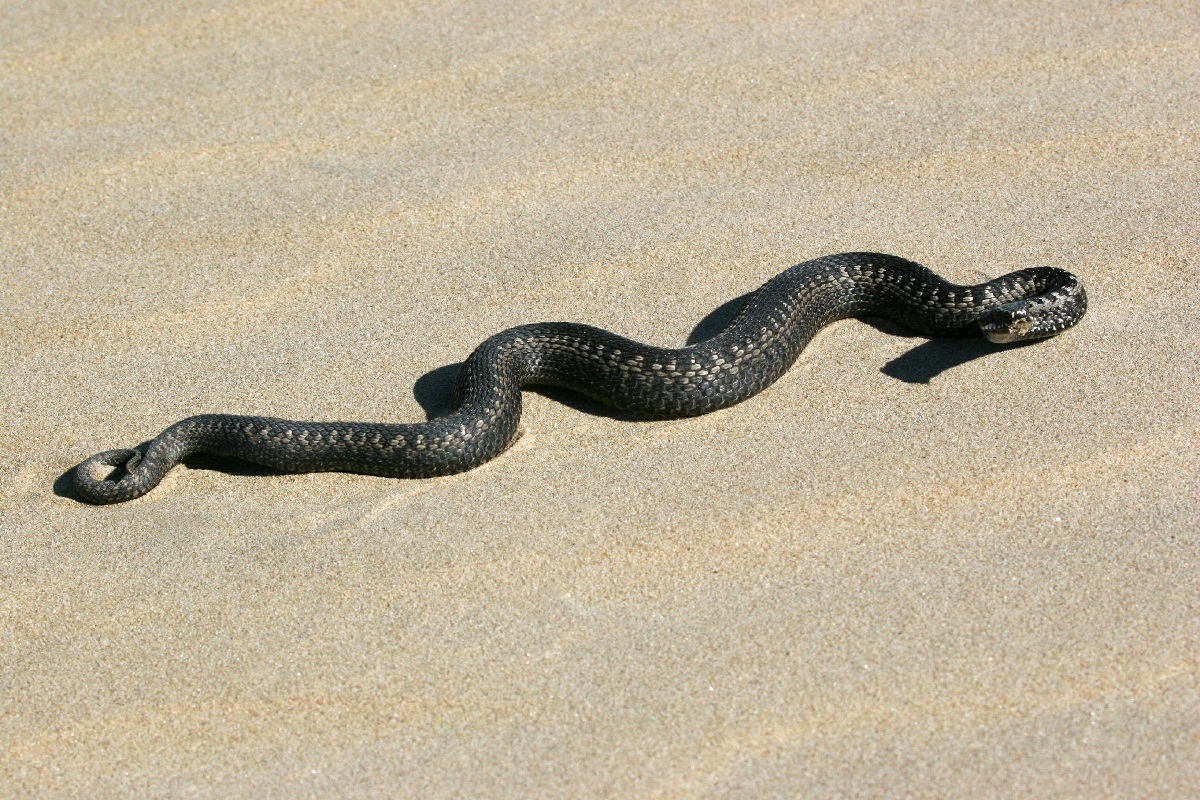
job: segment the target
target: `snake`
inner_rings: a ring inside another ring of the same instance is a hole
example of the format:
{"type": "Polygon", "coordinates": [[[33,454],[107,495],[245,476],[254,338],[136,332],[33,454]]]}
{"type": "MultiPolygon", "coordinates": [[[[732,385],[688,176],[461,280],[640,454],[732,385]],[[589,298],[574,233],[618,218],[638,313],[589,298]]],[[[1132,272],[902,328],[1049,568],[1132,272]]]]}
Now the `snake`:
{"type": "Polygon", "coordinates": [[[95,505],[127,501],[148,493],[181,460],[194,452],[233,457],[285,472],[340,471],[395,478],[427,478],[464,472],[502,454],[518,436],[523,387],[538,385],[564,387],[645,419],[679,419],[726,408],[755,396],[783,376],[817,332],[834,321],[853,316],[886,317],[929,337],[981,335],[998,345],[1049,338],[1079,323],[1088,305],[1082,281],[1068,271],[1053,267],[1025,268],[977,285],[956,285],[919,264],[893,255],[855,252],[822,256],[786,269],[748,295],[735,315],[714,336],[684,347],[667,348],[641,343],[601,328],[571,322],[547,322],[514,326],[487,338],[461,363],[448,413],[419,423],[305,422],[262,416],[203,414],[177,421],[143,446],[98,452],[75,467],[72,480],[78,497],[95,505]]]}

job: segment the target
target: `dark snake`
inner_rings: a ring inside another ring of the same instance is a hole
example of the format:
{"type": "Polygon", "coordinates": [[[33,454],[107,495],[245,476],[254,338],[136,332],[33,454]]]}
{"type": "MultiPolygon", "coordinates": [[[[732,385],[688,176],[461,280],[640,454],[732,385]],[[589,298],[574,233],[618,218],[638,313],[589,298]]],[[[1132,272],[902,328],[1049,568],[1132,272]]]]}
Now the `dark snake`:
{"type": "Polygon", "coordinates": [[[516,439],[522,408],[522,387],[536,384],[565,387],[645,418],[683,418],[726,408],[754,396],[783,376],[818,330],[838,319],[860,315],[888,317],[927,335],[957,336],[983,333],[991,342],[1006,343],[1050,337],[1078,323],[1087,309],[1086,293],[1080,281],[1068,271],[1049,267],[1023,269],[975,286],[953,285],[917,263],[884,254],[846,253],[809,260],[778,274],[752,294],[725,328],[709,339],[683,348],[660,348],[633,341],[603,329],[576,323],[539,323],[512,327],[487,339],[472,352],[458,371],[451,411],[424,423],[301,422],[268,417],[210,414],[188,417],[169,427],[141,449],[108,450],[95,455],[75,467],[74,482],[79,498],[99,504],[127,501],[149,492],[176,463],[193,452],[232,456],[287,472],[342,471],[389,477],[420,478],[446,475],[471,469],[502,453],[516,439]]]}

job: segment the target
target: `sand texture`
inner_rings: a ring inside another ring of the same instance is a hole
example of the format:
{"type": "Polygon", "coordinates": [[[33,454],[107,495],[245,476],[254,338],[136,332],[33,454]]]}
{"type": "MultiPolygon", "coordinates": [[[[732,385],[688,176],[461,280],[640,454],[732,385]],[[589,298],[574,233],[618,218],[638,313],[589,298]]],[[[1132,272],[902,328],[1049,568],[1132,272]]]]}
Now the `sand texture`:
{"type": "Polygon", "coordinates": [[[210,0],[206,3],[31,1],[0,5],[0,797],[392,798],[1200,797],[1200,17],[1197,2],[452,2],[210,0]],[[341,474],[280,475],[228,460],[195,459],[136,502],[97,508],[73,499],[67,470],[96,451],[142,443],[179,418],[212,411],[308,419],[419,421],[443,407],[455,365],[492,332],[539,319],[589,322],[653,344],[681,345],[713,311],[795,262],[848,249],[897,253],[964,283],[1043,263],[1072,269],[1086,281],[1092,306],[1081,326],[1044,344],[1004,349],[979,341],[931,341],[889,323],[845,320],[824,331],[778,384],[736,408],[681,422],[632,422],[564,394],[528,393],[520,442],[478,471],[410,482],[341,474]]]}

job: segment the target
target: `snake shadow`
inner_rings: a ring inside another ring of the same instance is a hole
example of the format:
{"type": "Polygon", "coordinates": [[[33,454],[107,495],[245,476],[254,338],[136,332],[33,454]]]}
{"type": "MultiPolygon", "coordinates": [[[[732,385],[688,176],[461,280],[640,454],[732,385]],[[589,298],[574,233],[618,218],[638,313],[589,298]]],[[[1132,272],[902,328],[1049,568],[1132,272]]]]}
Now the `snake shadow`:
{"type": "MultiPolygon", "coordinates": [[[[982,337],[938,337],[930,338],[879,368],[885,375],[908,383],[927,384],[937,375],[974,360],[1008,350],[1037,344],[1037,340],[1005,344],[993,343],[982,337]]],[[[865,317],[861,320],[886,334],[908,338],[926,338],[922,335],[896,322],[883,318],[865,317]]]]}
{"type": "MultiPolygon", "coordinates": [[[[880,368],[885,375],[907,383],[927,384],[937,375],[974,360],[1008,349],[1036,344],[1035,341],[1003,345],[993,343],[981,337],[939,337],[928,339],[880,368]]],[[[687,339],[687,345],[695,344],[716,335],[730,323],[753,292],[748,292],[723,304],[711,312],[697,324],[687,339]]],[[[925,338],[923,335],[897,322],[881,317],[860,317],[861,321],[886,334],[906,338],[925,338]]]]}

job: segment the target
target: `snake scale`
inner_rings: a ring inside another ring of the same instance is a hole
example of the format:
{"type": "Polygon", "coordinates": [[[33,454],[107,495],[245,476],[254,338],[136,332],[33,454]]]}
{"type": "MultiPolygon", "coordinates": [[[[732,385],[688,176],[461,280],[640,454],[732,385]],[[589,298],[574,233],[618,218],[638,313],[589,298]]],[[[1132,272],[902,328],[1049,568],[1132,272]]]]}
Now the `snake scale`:
{"type": "Polygon", "coordinates": [[[917,263],[885,254],[847,253],[816,258],[785,270],[752,293],[725,328],[707,340],[681,348],[662,348],[643,344],[596,327],[572,323],[538,323],[513,327],[491,336],[473,351],[458,371],[451,411],[424,423],[304,422],[257,416],[205,414],[177,421],[142,448],[109,450],[90,457],[74,469],[74,484],[79,497],[94,504],[115,503],[136,498],[151,490],[173,466],[192,452],[232,456],[287,472],[344,471],[389,477],[422,478],[467,471],[502,453],[516,437],[522,409],[522,386],[542,384],[566,387],[616,407],[650,418],[682,418],[725,408],[752,397],[783,376],[818,330],[838,319],[861,315],[889,317],[926,335],[984,335],[993,342],[1006,343],[1050,337],[1078,323],[1087,309],[1086,293],[1080,281],[1068,271],[1049,267],[1027,268],[971,287],[952,284],[917,263]]]}

